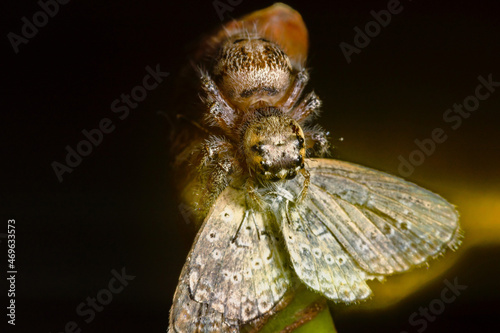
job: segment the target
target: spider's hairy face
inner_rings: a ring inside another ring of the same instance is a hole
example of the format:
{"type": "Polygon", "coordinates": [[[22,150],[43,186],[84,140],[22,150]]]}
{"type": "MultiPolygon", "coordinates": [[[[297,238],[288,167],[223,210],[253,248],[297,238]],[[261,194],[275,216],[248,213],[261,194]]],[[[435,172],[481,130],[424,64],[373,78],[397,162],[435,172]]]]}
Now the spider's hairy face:
{"type": "Polygon", "coordinates": [[[270,114],[260,115],[249,120],[243,136],[243,148],[250,171],[263,181],[277,181],[287,179],[292,179],[296,176],[298,171],[304,167],[304,162],[306,150],[303,130],[297,122],[291,118],[278,112],[275,112],[270,114]]]}
{"type": "Polygon", "coordinates": [[[293,70],[289,58],[278,45],[258,35],[252,35],[248,33],[234,35],[223,44],[214,62],[213,73],[217,83],[226,96],[234,106],[242,110],[260,101],[267,105],[275,105],[285,94],[293,79],[293,70]]]}

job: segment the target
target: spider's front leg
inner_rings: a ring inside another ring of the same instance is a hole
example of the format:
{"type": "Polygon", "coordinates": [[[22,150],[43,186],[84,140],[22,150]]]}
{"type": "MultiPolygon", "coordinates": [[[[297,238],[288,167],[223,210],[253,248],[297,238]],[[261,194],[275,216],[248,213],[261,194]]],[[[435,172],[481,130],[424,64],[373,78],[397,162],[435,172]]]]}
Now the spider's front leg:
{"type": "Polygon", "coordinates": [[[220,127],[226,134],[231,135],[233,129],[236,123],[237,117],[236,110],[230,106],[216,84],[207,73],[202,73],[201,78],[202,86],[206,94],[206,95],[203,99],[208,109],[205,120],[209,125],[220,127]]]}
{"type": "Polygon", "coordinates": [[[308,80],[309,80],[309,76],[306,69],[303,69],[299,72],[298,72],[293,84],[289,91],[290,91],[285,100],[278,103],[279,107],[286,111],[290,110],[294,105],[302,93],[303,90],[307,84],[308,80]]]}
{"type": "Polygon", "coordinates": [[[298,106],[294,108],[290,111],[290,116],[298,122],[301,123],[305,121],[309,118],[318,114],[322,103],[318,96],[313,92],[309,93],[306,97],[303,98],[298,106]]]}
{"type": "Polygon", "coordinates": [[[199,198],[196,205],[196,210],[203,216],[206,214],[221,192],[230,184],[233,177],[241,173],[241,169],[235,155],[235,149],[233,144],[226,139],[222,137],[211,136],[203,145],[201,148],[202,157],[198,168],[200,180],[199,198]]]}
{"type": "MultiPolygon", "coordinates": [[[[327,138],[328,134],[321,126],[317,125],[311,127],[303,126],[303,128],[306,141],[307,157],[321,157],[329,154],[330,143],[327,138]]],[[[308,123],[313,117],[318,115],[322,102],[314,92],[310,92],[296,107],[291,110],[290,115],[291,117],[301,124],[308,123]]]]}
{"type": "Polygon", "coordinates": [[[306,151],[308,157],[322,157],[330,155],[330,149],[331,145],[327,137],[330,134],[324,130],[321,126],[317,125],[311,128],[304,128],[304,134],[306,138],[306,151]]]}

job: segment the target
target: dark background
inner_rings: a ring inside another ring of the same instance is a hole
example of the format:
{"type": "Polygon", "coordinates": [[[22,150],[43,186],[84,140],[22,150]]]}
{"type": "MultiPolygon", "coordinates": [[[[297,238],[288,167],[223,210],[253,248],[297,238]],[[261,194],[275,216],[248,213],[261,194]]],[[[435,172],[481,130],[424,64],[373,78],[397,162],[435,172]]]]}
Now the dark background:
{"type": "MultiPolygon", "coordinates": [[[[41,8],[33,1],[2,3],[2,107],[0,232],[6,232],[7,219],[16,218],[17,307],[15,332],[62,332],[68,321],[75,321],[84,332],[164,332],[168,324],[168,313],[177,279],[193,236],[180,215],[169,176],[168,122],[156,112],[167,108],[167,93],[176,86],[174,75],[186,61],[186,45],[221,23],[211,1],[75,1],[60,6],[58,14],[15,54],[6,36],[8,32],[20,33],[23,16],[30,17],[41,8]],[[84,138],[80,131],[96,128],[102,118],[111,118],[116,127],[60,184],[50,166],[53,161],[64,162],[66,145],[73,147],[84,138]],[[143,81],[146,66],[158,65],[171,75],[122,121],[110,109],[111,102],[143,81]],[[87,325],[75,312],[77,306],[107,286],[113,269],[122,269],[136,278],[87,325]]],[[[401,1],[403,9],[348,65],[338,45],[342,42],[353,43],[355,25],[361,27],[372,19],[369,13],[387,8],[387,1],[317,1],[287,2],[301,13],[310,33],[311,84],[324,103],[321,124],[330,130],[336,157],[397,174],[399,155],[407,156],[415,147],[413,140],[428,138],[433,128],[442,127],[449,137],[409,178],[453,200],[463,188],[476,193],[498,193],[500,88],[454,131],[442,119],[444,111],[474,92],[479,74],[500,82],[500,13],[495,1],[401,1]]],[[[456,277],[470,288],[429,325],[426,332],[494,332],[499,311],[498,245],[465,247],[457,263],[444,276],[424,285],[420,292],[387,309],[338,314],[332,306],[334,319],[339,332],[417,332],[408,322],[408,316],[440,295],[443,279],[456,277]]],[[[273,2],[244,0],[224,17],[237,17],[267,6],[273,2]]],[[[5,282],[6,242],[1,239],[1,277],[5,282]]],[[[473,228],[474,220],[464,222],[464,229],[473,228]]],[[[2,309],[2,326],[7,321],[2,309]]],[[[0,294],[7,294],[4,283],[0,294]]]]}

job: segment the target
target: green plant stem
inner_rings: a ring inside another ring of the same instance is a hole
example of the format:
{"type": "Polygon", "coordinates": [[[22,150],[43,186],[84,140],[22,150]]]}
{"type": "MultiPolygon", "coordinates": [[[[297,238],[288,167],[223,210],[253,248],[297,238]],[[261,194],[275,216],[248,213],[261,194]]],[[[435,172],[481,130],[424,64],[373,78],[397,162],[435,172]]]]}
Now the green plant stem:
{"type": "Polygon", "coordinates": [[[303,286],[296,290],[293,300],[285,308],[274,315],[268,321],[258,332],[261,333],[287,333],[291,332],[296,333],[335,333],[337,332],[330,314],[326,299],[320,295],[309,290],[303,286]]]}

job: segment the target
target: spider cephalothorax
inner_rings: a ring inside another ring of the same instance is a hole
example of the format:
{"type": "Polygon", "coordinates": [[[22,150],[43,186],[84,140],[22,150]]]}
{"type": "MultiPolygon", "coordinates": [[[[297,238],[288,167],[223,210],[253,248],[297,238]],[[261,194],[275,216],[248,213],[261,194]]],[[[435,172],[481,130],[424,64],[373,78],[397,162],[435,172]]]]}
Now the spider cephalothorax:
{"type": "Polygon", "coordinates": [[[287,116],[277,108],[271,107],[266,107],[258,110],[252,115],[243,128],[242,145],[248,168],[252,172],[261,180],[266,181],[277,181],[285,179],[292,179],[296,176],[298,171],[304,167],[304,162],[306,150],[303,130],[295,120],[287,116]]]}

